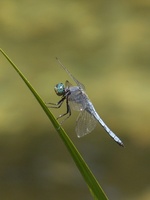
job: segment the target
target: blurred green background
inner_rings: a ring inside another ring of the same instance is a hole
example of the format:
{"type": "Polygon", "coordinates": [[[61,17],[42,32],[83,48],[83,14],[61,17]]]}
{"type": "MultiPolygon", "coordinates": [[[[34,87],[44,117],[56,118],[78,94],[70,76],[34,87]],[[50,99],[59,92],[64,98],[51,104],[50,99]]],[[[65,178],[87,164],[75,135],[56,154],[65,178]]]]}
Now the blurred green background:
{"type": "MultiPolygon", "coordinates": [[[[6,0],[0,2],[0,46],[22,71],[41,96],[47,102],[56,102],[60,99],[55,95],[53,88],[57,82],[63,82],[67,79],[72,82],[68,76],[61,68],[55,59],[56,55],[62,62],[74,75],[80,81],[86,86],[86,90],[97,111],[110,128],[123,140],[126,148],[121,148],[111,139],[107,135],[99,124],[92,133],[81,139],[77,138],[74,129],[77,112],[73,112],[71,117],[63,126],[77,147],[110,199],[135,200],[150,200],[150,103],[150,1],[145,0],[101,1],[90,1],[80,0],[72,1],[48,0],[38,1],[6,0]]],[[[10,65],[3,55],[0,55],[0,179],[0,198],[4,200],[13,200],[20,199],[24,200],[71,199],[92,199],[88,189],[71,157],[45,114],[23,82],[10,65]]],[[[51,110],[57,116],[65,111],[65,105],[59,110],[51,110]]]]}

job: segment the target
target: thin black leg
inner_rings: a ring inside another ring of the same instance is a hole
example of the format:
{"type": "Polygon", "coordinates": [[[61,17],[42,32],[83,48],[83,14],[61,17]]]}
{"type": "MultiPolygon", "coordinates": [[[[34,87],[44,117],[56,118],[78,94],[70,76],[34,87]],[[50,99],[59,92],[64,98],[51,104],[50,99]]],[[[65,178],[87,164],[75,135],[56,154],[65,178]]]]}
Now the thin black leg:
{"type": "Polygon", "coordinates": [[[56,103],[47,103],[45,104],[49,104],[53,106],[48,106],[46,107],[53,108],[60,108],[62,104],[66,98],[67,97],[63,97],[61,100],[56,103]]]}
{"type": "Polygon", "coordinates": [[[46,107],[53,108],[60,108],[62,104],[64,101],[65,99],[66,101],[66,105],[67,109],[66,113],[62,114],[57,117],[57,119],[61,118],[68,114],[69,115],[65,118],[64,119],[61,123],[62,124],[65,120],[71,116],[71,111],[68,101],[68,97],[70,93],[69,89],[65,94],[66,95],[62,96],[61,100],[56,103],[46,103],[51,105],[53,106],[48,106],[46,107]]]}
{"type": "Polygon", "coordinates": [[[67,117],[62,120],[64,121],[61,121],[61,124],[68,118],[71,116],[71,111],[70,107],[68,103],[68,95],[66,98],[66,105],[67,109],[66,113],[59,115],[57,119],[61,118],[67,115],[68,113],[68,116],[67,117]]]}

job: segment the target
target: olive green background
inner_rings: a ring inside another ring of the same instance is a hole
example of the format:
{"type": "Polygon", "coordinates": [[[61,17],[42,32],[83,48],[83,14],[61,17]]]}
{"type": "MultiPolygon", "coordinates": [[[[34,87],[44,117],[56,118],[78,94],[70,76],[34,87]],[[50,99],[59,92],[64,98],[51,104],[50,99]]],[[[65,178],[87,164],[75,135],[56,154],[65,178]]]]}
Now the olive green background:
{"type": "MultiPolygon", "coordinates": [[[[90,134],[80,139],[77,138],[74,129],[78,112],[72,112],[71,118],[66,121],[63,126],[77,147],[110,199],[135,200],[146,200],[150,198],[150,70],[150,2],[146,0],[100,1],[87,1],[83,0],[69,1],[52,0],[34,1],[21,1],[6,0],[0,2],[0,46],[17,65],[40,95],[47,102],[55,102],[59,100],[53,89],[56,84],[68,80],[73,83],[65,72],[59,65],[55,58],[57,56],[66,67],[72,72],[74,76],[86,86],[86,90],[97,111],[110,128],[124,141],[125,148],[119,147],[106,133],[100,125],[90,134]]],[[[46,116],[28,89],[4,57],[0,54],[0,183],[0,198],[4,200],[13,200],[20,199],[24,200],[71,199],[92,199],[87,187],[67,150],[46,116]]],[[[63,108],[56,110],[52,110],[55,116],[64,113],[66,108],[64,103],[63,108]]]]}

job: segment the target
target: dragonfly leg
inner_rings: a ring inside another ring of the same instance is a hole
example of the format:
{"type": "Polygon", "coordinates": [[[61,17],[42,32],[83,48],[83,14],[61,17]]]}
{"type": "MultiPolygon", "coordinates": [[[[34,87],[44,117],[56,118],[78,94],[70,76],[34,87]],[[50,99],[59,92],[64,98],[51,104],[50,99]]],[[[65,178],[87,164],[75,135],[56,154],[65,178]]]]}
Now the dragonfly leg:
{"type": "Polygon", "coordinates": [[[62,104],[66,98],[67,97],[63,97],[61,100],[56,103],[47,103],[45,104],[50,104],[52,106],[48,106],[46,107],[53,108],[60,108],[62,104]]]}
{"type": "Polygon", "coordinates": [[[57,117],[57,119],[61,118],[67,115],[68,113],[68,116],[67,117],[62,120],[64,121],[61,121],[61,124],[68,118],[71,116],[71,111],[70,107],[68,103],[68,98],[66,98],[66,105],[67,109],[66,113],[62,114],[57,117]]]}

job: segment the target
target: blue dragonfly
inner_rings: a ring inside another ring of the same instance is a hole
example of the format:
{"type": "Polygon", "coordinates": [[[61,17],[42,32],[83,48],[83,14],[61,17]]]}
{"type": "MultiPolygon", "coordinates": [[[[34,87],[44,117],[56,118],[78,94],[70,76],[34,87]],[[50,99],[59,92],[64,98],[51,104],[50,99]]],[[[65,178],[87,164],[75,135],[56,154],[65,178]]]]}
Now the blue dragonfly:
{"type": "Polygon", "coordinates": [[[71,116],[71,109],[74,110],[79,111],[80,113],[76,121],[76,125],[75,130],[77,134],[78,137],[81,137],[93,131],[98,121],[100,124],[113,140],[121,146],[124,147],[124,145],[122,141],[116,136],[104,122],[96,111],[92,103],[87,95],[85,91],[85,86],[76,79],[69,71],[60,61],[58,58],[56,58],[59,63],[61,66],[76,84],[78,86],[73,86],[68,80],[65,82],[65,86],[63,83],[59,83],[56,85],[54,89],[57,95],[62,97],[61,98],[57,103],[48,103],[48,104],[52,105],[47,107],[56,108],[60,108],[64,101],[66,101],[66,107],[67,109],[65,114],[59,115],[58,119],[63,117],[66,116],[61,123],[71,116]]]}

